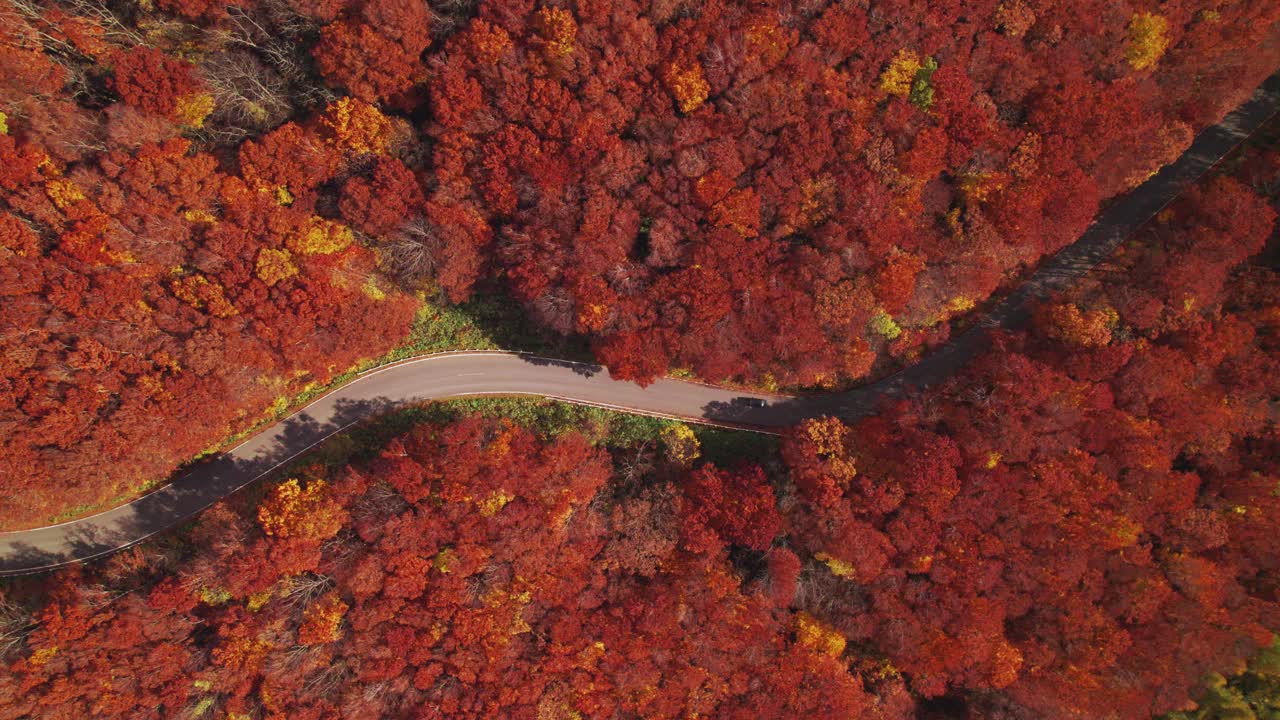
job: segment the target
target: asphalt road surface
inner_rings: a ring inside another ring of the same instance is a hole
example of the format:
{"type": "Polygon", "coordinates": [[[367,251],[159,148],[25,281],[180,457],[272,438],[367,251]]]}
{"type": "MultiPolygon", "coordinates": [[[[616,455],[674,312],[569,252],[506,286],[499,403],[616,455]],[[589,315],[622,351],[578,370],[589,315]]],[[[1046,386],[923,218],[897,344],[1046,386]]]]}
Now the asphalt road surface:
{"type": "Polygon", "coordinates": [[[0,575],[28,574],[98,557],[129,546],[181,522],[286,463],[353,424],[399,406],[424,401],[476,395],[533,395],[620,410],[772,432],[808,417],[835,415],[851,420],[871,413],[882,400],[947,378],[985,348],[989,327],[1015,328],[1027,321],[1031,302],[1064,287],[1105,258],[1140,225],[1162,209],[1276,112],[1280,104],[1280,72],[1270,77],[1246,103],[1200,135],[1180,158],[1128,194],[1113,201],[1077,241],[1043,262],[1025,283],[997,304],[978,323],[918,363],[890,377],[849,392],[796,397],[757,394],[668,379],[644,387],[610,379],[603,367],[511,353],[477,352],[442,354],[409,360],[365,373],[227,452],[190,467],[169,484],[134,501],[99,514],[61,524],[0,534],[0,575]]]}

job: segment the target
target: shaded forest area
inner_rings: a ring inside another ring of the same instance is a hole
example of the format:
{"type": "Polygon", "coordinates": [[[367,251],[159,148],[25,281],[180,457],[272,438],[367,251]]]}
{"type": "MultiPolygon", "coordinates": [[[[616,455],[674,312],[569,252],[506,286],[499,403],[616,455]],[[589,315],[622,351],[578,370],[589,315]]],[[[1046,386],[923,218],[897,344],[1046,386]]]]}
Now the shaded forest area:
{"type": "Polygon", "coordinates": [[[0,10],[0,471],[0,527],[28,526],[125,499],[295,396],[394,348],[405,337],[421,297],[453,301],[508,292],[547,333],[584,336],[616,376],[644,380],[676,367],[713,381],[732,379],[766,386],[838,386],[908,361],[1025,266],[1076,237],[1101,203],[1180,152],[1198,129],[1217,119],[1280,62],[1276,3],[1242,2],[829,2],[285,0],[241,1],[10,0],[0,10]]]}
{"type": "Polygon", "coordinates": [[[1280,286],[1275,281],[1280,164],[1280,127],[1276,126],[1149,224],[1116,257],[1073,290],[1039,307],[1031,328],[999,336],[993,348],[952,381],[850,426],[831,418],[806,422],[785,435],[777,451],[748,460],[702,458],[697,435],[675,424],[653,441],[606,443],[571,428],[550,432],[479,414],[421,423],[376,448],[327,452],[277,483],[219,505],[190,527],[88,566],[4,584],[0,636],[8,672],[0,675],[0,717],[398,718],[920,718],[1139,718],[1168,712],[1177,720],[1269,717],[1280,705],[1275,629],[1280,627],[1280,444],[1273,405],[1280,394],[1280,286]]]}

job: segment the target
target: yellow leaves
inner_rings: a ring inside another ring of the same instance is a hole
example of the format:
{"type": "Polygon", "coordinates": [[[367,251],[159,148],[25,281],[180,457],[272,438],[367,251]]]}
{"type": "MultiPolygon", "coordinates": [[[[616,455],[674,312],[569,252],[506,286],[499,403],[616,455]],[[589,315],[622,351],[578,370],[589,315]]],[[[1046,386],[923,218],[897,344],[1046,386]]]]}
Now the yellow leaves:
{"type": "Polygon", "coordinates": [[[292,261],[292,253],[286,249],[264,249],[259,252],[256,260],[255,275],[269,286],[274,286],[279,282],[298,274],[298,268],[292,261]]]}
{"type": "Polygon", "coordinates": [[[325,644],[336,640],[340,637],[339,626],[349,606],[339,598],[337,592],[330,592],[308,606],[303,614],[303,620],[298,632],[298,644],[311,646],[325,644]]]}
{"type": "Polygon", "coordinates": [[[38,667],[45,665],[59,652],[59,648],[55,646],[39,649],[31,655],[28,661],[31,665],[38,667]]]}
{"type": "Polygon", "coordinates": [[[857,475],[855,459],[850,456],[846,447],[846,441],[849,430],[842,422],[832,416],[804,421],[801,426],[801,432],[819,457],[825,461],[824,473],[834,479],[838,485],[845,485],[857,475]]]}
{"type": "Polygon", "coordinates": [[[329,104],[320,120],[320,125],[327,133],[329,141],[345,152],[356,154],[385,154],[389,146],[392,129],[391,121],[375,107],[362,101],[348,97],[329,104]]]}
{"type": "Polygon", "coordinates": [[[318,480],[309,483],[304,490],[297,479],[291,479],[275,487],[270,495],[259,506],[257,514],[259,523],[267,535],[277,537],[295,537],[316,540],[322,540],[332,537],[338,533],[346,519],[346,512],[326,494],[326,482],[318,480]]]}
{"type": "Polygon", "coordinates": [[[1167,49],[1169,42],[1167,34],[1169,25],[1165,18],[1148,12],[1134,14],[1128,26],[1128,45],[1125,52],[1125,58],[1135,70],[1147,70],[1153,68],[1167,49]]]}
{"type": "Polygon", "coordinates": [[[270,600],[274,592],[272,588],[267,589],[250,595],[246,603],[246,608],[251,612],[257,612],[270,600]]]}
{"type": "Polygon", "coordinates": [[[837,658],[843,654],[847,643],[846,638],[833,628],[823,623],[805,611],[796,612],[796,625],[795,630],[797,643],[818,653],[837,658]]]}
{"type": "Polygon", "coordinates": [[[825,552],[818,552],[814,557],[828,566],[832,573],[838,577],[848,579],[853,579],[856,575],[856,567],[851,563],[847,561],[841,560],[825,552]]]}
{"type": "Polygon", "coordinates": [[[300,254],[331,254],[345,249],[354,241],[353,232],[348,226],[328,219],[313,215],[308,220],[306,225],[299,231],[286,239],[287,249],[300,254]]]}
{"type": "Polygon", "coordinates": [[[147,396],[158,401],[168,401],[173,399],[173,395],[165,389],[162,381],[158,376],[150,374],[146,374],[138,377],[136,381],[139,388],[146,392],[147,396]]]}
{"type": "Polygon", "coordinates": [[[382,290],[374,279],[370,276],[360,288],[364,295],[375,301],[383,301],[386,297],[386,293],[382,290]]]}
{"type": "Polygon", "coordinates": [[[900,49],[880,76],[879,81],[879,87],[881,91],[891,95],[902,97],[907,96],[911,91],[914,79],[923,66],[922,60],[915,52],[905,49],[900,49]]]}
{"type": "Polygon", "coordinates": [[[272,190],[277,204],[281,206],[290,206],[294,202],[295,198],[285,185],[276,185],[272,190]]]}
{"type": "Polygon", "coordinates": [[[998,465],[1002,458],[1002,454],[995,451],[989,451],[987,457],[983,465],[984,469],[990,470],[995,468],[998,465]]]}
{"type": "Polygon", "coordinates": [[[975,302],[972,298],[965,296],[958,296],[949,300],[945,307],[950,312],[954,313],[965,312],[975,307],[975,302]]]}
{"type": "Polygon", "coordinates": [[[817,453],[822,456],[832,456],[844,454],[844,443],[848,432],[847,427],[836,418],[825,417],[820,419],[809,420],[803,423],[802,431],[817,453]]]}
{"type": "Polygon", "coordinates": [[[176,107],[174,111],[174,119],[181,125],[191,128],[202,128],[207,117],[213,111],[215,104],[214,99],[210,93],[196,93],[179,98],[176,102],[176,107]]]}
{"type": "Polygon", "coordinates": [[[688,466],[701,455],[700,443],[695,433],[686,423],[676,423],[664,427],[660,434],[660,438],[666,451],[668,458],[681,465],[688,466]]]}
{"type": "Polygon", "coordinates": [[[564,57],[572,54],[575,48],[578,29],[575,19],[569,10],[558,7],[546,6],[539,9],[535,21],[535,27],[539,35],[544,39],[547,53],[553,58],[564,57]]]}
{"type": "Polygon", "coordinates": [[[210,606],[215,606],[223,604],[230,600],[232,596],[226,589],[219,587],[209,587],[205,586],[198,590],[197,595],[201,601],[210,606]]]}
{"type": "Polygon", "coordinates": [[[217,218],[211,213],[202,209],[188,209],[183,212],[183,218],[189,222],[207,224],[212,224],[217,222],[217,218]]]}
{"type": "Polygon", "coordinates": [[[72,182],[64,178],[56,178],[45,182],[45,192],[49,199],[60,209],[64,210],[74,203],[86,199],[79,188],[72,182]]]}
{"type": "Polygon", "coordinates": [[[709,85],[705,79],[702,66],[696,63],[684,64],[673,63],[667,66],[664,78],[669,91],[673,96],[680,111],[686,114],[693,112],[707,99],[709,92],[709,85]]]}
{"type": "Polygon", "coordinates": [[[442,574],[447,574],[451,573],[450,567],[457,559],[457,553],[451,548],[444,548],[438,552],[432,561],[432,566],[442,574]]]}
{"type": "Polygon", "coordinates": [[[912,573],[921,574],[929,572],[934,560],[934,556],[930,554],[917,556],[912,559],[907,571],[912,573]]]}
{"type": "Polygon", "coordinates": [[[495,515],[511,501],[516,498],[502,490],[497,490],[484,499],[477,502],[477,508],[482,517],[491,517],[495,515]]]}
{"type": "Polygon", "coordinates": [[[196,309],[207,307],[210,314],[216,317],[225,318],[237,315],[240,311],[224,296],[224,288],[218,283],[201,274],[195,274],[178,278],[170,283],[170,289],[179,300],[196,309]]]}
{"type": "Polygon", "coordinates": [[[4,112],[0,112],[0,134],[8,135],[9,129],[7,123],[7,116],[4,112]]]}
{"type": "Polygon", "coordinates": [[[887,312],[883,310],[878,310],[875,315],[871,318],[868,325],[870,330],[876,334],[891,340],[898,338],[902,333],[901,328],[887,312]]]}

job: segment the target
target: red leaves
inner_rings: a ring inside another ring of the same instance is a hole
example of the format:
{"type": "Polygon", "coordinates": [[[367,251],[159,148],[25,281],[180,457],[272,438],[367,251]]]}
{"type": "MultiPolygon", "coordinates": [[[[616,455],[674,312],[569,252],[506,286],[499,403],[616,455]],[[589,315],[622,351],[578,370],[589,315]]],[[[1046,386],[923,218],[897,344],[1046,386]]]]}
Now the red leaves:
{"type": "Polygon", "coordinates": [[[429,8],[425,3],[412,0],[367,0],[353,16],[341,19],[322,28],[320,41],[313,50],[317,65],[323,75],[334,84],[345,88],[357,97],[370,103],[388,99],[409,88],[422,79],[425,70],[418,58],[429,43],[432,20],[429,8]]]}
{"type": "Polygon", "coordinates": [[[203,85],[196,75],[192,65],[145,46],[140,46],[116,56],[110,86],[126,104],[136,107],[150,114],[167,117],[173,117],[179,107],[179,101],[201,91],[203,85]]]}
{"type": "Polygon", "coordinates": [[[343,188],[340,206],[343,216],[361,231],[375,236],[388,234],[423,212],[425,201],[420,187],[413,173],[401,161],[390,158],[380,158],[369,177],[356,176],[346,182],[343,188]]]}
{"type": "Polygon", "coordinates": [[[683,487],[685,498],[682,514],[684,518],[682,542],[690,551],[701,552],[714,548],[718,540],[762,551],[768,549],[782,524],[776,509],[774,495],[762,470],[757,466],[744,466],[732,471],[722,470],[710,465],[703,465],[686,479],[683,487]]]}

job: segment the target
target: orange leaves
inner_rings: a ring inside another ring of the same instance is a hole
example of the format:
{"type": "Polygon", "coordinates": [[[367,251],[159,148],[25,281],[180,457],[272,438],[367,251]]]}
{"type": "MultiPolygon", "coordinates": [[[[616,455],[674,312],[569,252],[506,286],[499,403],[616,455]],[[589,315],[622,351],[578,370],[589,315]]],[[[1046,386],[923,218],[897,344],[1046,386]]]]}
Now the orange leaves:
{"type": "Polygon", "coordinates": [[[399,160],[392,158],[379,157],[369,177],[357,176],[347,181],[343,188],[339,205],[344,217],[364,232],[375,236],[388,235],[425,212],[425,201],[422,190],[412,171],[399,160]]]}
{"type": "Polygon", "coordinates": [[[925,260],[917,255],[900,251],[890,253],[874,276],[874,293],[881,306],[889,313],[896,313],[903,309],[911,298],[916,286],[916,277],[925,267],[925,260]]]}
{"type": "Polygon", "coordinates": [[[239,147],[239,163],[244,180],[253,188],[270,188],[283,187],[295,195],[310,191],[337,172],[341,158],[334,147],[324,142],[313,133],[290,121],[255,140],[247,140],[239,147]]]}
{"type": "Polygon", "coordinates": [[[282,538],[298,538],[318,541],[330,538],[338,532],[347,519],[347,513],[340,505],[328,496],[326,483],[320,480],[312,481],[303,489],[297,479],[290,479],[274,488],[270,494],[258,507],[257,518],[264,532],[270,536],[282,538]]]}
{"type": "Polygon", "coordinates": [[[1118,314],[1111,308],[1094,309],[1082,312],[1074,303],[1064,303],[1049,306],[1040,313],[1039,322],[1046,335],[1066,343],[1086,348],[1105,346],[1111,342],[1112,332],[1118,321],[1118,314]]]}
{"type": "Polygon", "coordinates": [[[322,645],[338,640],[340,636],[339,627],[347,611],[349,606],[343,602],[337,592],[330,592],[308,605],[303,614],[303,620],[298,630],[298,643],[302,645],[322,645]]]}
{"type": "Polygon", "coordinates": [[[483,20],[475,19],[461,35],[461,41],[474,56],[477,62],[484,65],[496,65],[505,53],[512,49],[512,41],[506,30],[483,20]]]}
{"type": "Polygon", "coordinates": [[[694,184],[694,196],[700,205],[708,210],[708,219],[715,225],[731,229],[743,237],[754,237],[759,234],[761,206],[760,197],[753,188],[738,189],[733,180],[718,170],[712,170],[698,179],[694,184]]]}
{"type": "Polygon", "coordinates": [[[384,154],[387,150],[391,139],[392,127],[390,120],[372,105],[353,98],[342,98],[328,106],[318,122],[321,131],[342,153],[357,154],[384,154]]]}

